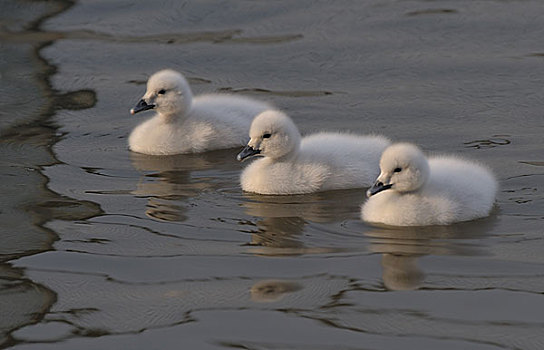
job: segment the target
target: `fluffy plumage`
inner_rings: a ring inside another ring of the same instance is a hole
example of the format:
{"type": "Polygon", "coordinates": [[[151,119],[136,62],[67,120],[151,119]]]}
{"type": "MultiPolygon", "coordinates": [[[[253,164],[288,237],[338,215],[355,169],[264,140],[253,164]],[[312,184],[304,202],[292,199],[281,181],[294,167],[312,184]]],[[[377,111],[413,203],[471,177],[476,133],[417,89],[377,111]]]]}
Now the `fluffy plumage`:
{"type": "Polygon", "coordinates": [[[246,147],[238,156],[239,161],[258,154],[264,158],[253,161],[241,174],[241,186],[244,191],[262,194],[284,195],[291,194],[300,194],[340,189],[369,187],[377,174],[380,154],[390,142],[383,136],[364,136],[341,133],[319,133],[302,138],[297,128],[290,118],[280,111],[270,110],[259,114],[252,122],[249,134],[251,139],[246,147]]]}
{"type": "Polygon", "coordinates": [[[417,146],[406,143],[400,143],[389,146],[384,152],[380,161],[381,173],[373,187],[366,193],[370,197],[362,207],[362,219],[367,222],[398,226],[412,226],[443,225],[480,218],[489,215],[495,200],[498,185],[494,175],[485,167],[474,162],[451,156],[438,156],[427,159],[417,146]]]}
{"type": "Polygon", "coordinates": [[[151,118],[137,126],[129,136],[129,148],[135,152],[153,155],[166,155],[202,152],[212,150],[237,147],[244,144],[247,140],[247,133],[252,119],[262,111],[270,108],[269,104],[249,98],[224,94],[209,94],[193,97],[189,84],[181,74],[172,70],[161,70],[149,78],[147,85],[147,91],[135,108],[131,109],[132,114],[149,109],[154,109],[158,112],[151,118]]]}

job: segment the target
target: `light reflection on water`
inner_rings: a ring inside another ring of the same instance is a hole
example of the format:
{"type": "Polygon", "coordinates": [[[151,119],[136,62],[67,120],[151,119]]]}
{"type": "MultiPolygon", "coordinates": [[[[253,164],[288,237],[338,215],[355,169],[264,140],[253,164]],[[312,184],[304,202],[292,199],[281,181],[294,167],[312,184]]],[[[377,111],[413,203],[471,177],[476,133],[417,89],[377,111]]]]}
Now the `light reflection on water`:
{"type": "Polygon", "coordinates": [[[259,348],[333,349],[342,348],[404,348],[539,349],[544,347],[542,311],[544,285],[542,249],[542,98],[537,92],[544,72],[539,49],[544,15],[536,2],[445,2],[436,6],[428,2],[362,2],[352,6],[336,2],[215,2],[149,4],[80,2],[64,13],[63,2],[7,2],[0,6],[35,24],[27,27],[3,18],[0,34],[8,59],[2,67],[2,91],[12,102],[1,116],[3,193],[0,212],[5,228],[2,238],[0,272],[0,306],[10,315],[0,323],[0,348],[32,349],[139,348],[259,348]],[[416,141],[430,151],[458,153],[489,163],[502,183],[496,210],[490,218],[448,227],[398,229],[369,226],[359,221],[359,208],[364,199],[364,189],[297,196],[260,196],[241,192],[237,181],[242,164],[235,162],[236,150],[155,158],[128,152],[125,141],[130,128],[147,116],[132,118],[127,114],[149,73],[166,66],[186,72],[195,91],[243,93],[268,100],[289,111],[303,132],[326,129],[384,133],[393,138],[416,141]]]}

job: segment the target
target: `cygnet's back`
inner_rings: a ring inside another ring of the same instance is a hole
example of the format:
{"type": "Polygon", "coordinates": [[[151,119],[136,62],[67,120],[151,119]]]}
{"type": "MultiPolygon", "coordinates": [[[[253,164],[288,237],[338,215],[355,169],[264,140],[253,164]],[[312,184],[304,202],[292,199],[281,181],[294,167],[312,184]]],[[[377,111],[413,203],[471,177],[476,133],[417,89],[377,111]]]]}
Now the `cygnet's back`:
{"type": "Polygon", "coordinates": [[[495,200],[497,189],[497,183],[492,173],[485,167],[477,163],[456,157],[448,156],[431,157],[427,160],[418,148],[413,145],[400,143],[389,147],[383,154],[380,162],[381,172],[375,184],[368,192],[370,197],[362,208],[362,219],[368,222],[397,226],[447,225],[452,223],[471,220],[489,215],[495,200]]]}
{"type": "Polygon", "coordinates": [[[329,133],[325,132],[322,132],[302,138],[301,142],[300,157],[317,162],[322,162],[330,167],[330,174],[324,182],[322,186],[322,190],[327,190],[347,188],[355,188],[370,187],[379,172],[378,166],[381,153],[390,143],[389,139],[379,135],[362,135],[334,132],[329,133]]]}
{"type": "Polygon", "coordinates": [[[300,133],[290,118],[280,111],[271,110],[263,112],[254,119],[250,129],[250,141],[244,150],[237,156],[240,161],[257,154],[265,158],[256,160],[245,169],[240,177],[243,191],[265,194],[299,194],[330,190],[368,187],[378,172],[378,162],[381,151],[390,143],[386,138],[379,136],[362,136],[338,133],[320,133],[306,137],[301,140],[300,133]]]}
{"type": "Polygon", "coordinates": [[[164,70],[156,73],[149,79],[146,93],[137,105],[131,112],[133,114],[150,109],[154,109],[158,112],[151,118],[137,126],[132,132],[129,138],[129,148],[133,151],[146,154],[161,155],[201,152],[218,149],[231,148],[243,145],[247,138],[247,131],[254,116],[263,111],[270,108],[269,104],[246,97],[217,94],[201,95],[193,98],[191,90],[186,80],[180,73],[170,70],[164,70]]]}
{"type": "Polygon", "coordinates": [[[225,127],[234,130],[238,136],[238,143],[236,146],[243,145],[247,142],[248,138],[247,134],[252,121],[255,116],[267,109],[272,107],[268,104],[245,96],[241,96],[225,94],[203,94],[194,98],[192,107],[188,116],[188,120],[210,123],[216,125],[216,129],[224,130],[225,127]]]}

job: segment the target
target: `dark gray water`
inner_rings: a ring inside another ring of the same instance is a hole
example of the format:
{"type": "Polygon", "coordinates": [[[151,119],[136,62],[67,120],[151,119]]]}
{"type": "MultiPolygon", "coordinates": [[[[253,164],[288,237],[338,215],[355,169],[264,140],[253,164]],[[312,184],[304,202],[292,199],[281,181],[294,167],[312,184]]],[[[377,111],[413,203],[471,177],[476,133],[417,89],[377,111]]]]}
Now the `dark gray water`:
{"type": "Polygon", "coordinates": [[[544,4],[540,1],[338,1],[105,1],[3,1],[0,5],[0,155],[0,349],[544,349],[544,4]],[[168,157],[150,157],[127,152],[127,133],[146,116],[131,117],[128,111],[144,92],[147,76],[167,66],[187,75],[196,93],[220,91],[246,94],[269,101],[288,112],[304,133],[323,129],[382,133],[394,139],[418,142],[426,151],[458,154],[487,163],[497,174],[501,189],[491,217],[450,227],[385,229],[367,226],[358,219],[363,190],[280,197],[244,194],[237,183],[241,165],[234,160],[237,150],[168,157]]]}

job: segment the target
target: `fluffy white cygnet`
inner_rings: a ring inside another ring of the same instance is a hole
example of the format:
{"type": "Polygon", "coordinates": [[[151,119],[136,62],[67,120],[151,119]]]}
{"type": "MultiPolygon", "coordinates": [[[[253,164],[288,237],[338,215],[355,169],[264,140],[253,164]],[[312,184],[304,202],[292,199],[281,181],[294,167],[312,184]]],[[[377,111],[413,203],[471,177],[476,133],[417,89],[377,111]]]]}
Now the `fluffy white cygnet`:
{"type": "Polygon", "coordinates": [[[209,94],[193,97],[189,84],[181,74],[172,70],[161,70],[150,77],[147,83],[147,91],[138,104],[131,110],[131,114],[151,109],[155,109],[157,113],[151,118],[137,126],[129,136],[129,149],[135,152],[153,155],[167,155],[187,153],[195,153],[213,150],[237,147],[243,145],[247,140],[247,134],[251,121],[258,113],[270,108],[269,104],[248,98],[224,94],[209,94]]]}
{"type": "Polygon", "coordinates": [[[378,164],[380,155],[390,142],[387,138],[380,136],[363,136],[341,133],[319,133],[302,138],[296,126],[288,116],[278,110],[268,110],[256,116],[251,125],[249,133],[250,141],[237,158],[241,161],[249,157],[258,155],[264,157],[253,162],[241,173],[241,186],[244,191],[262,194],[284,195],[309,193],[330,190],[369,187],[379,172],[378,164]]]}
{"type": "Polygon", "coordinates": [[[451,156],[438,156],[427,159],[417,146],[407,143],[399,143],[390,146],[384,152],[380,161],[381,173],[374,184],[367,192],[369,198],[362,208],[362,220],[372,223],[378,223],[395,226],[411,226],[444,225],[488,216],[494,203],[498,185],[494,175],[485,167],[474,162],[451,156]]]}

